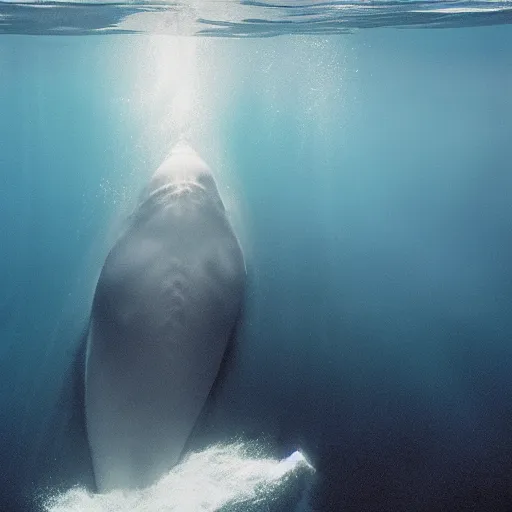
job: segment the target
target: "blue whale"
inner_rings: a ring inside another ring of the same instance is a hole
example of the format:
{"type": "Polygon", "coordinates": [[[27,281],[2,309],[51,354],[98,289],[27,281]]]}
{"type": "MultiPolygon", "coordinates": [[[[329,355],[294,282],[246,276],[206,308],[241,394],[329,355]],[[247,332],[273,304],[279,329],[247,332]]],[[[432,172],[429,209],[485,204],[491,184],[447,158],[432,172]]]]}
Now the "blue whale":
{"type": "Polygon", "coordinates": [[[236,325],[243,299],[246,276],[244,258],[237,238],[228,219],[211,170],[189,146],[181,144],[174,149],[153,175],[126,227],[106,258],[96,289],[92,307],[85,359],[85,421],[97,490],[103,492],[119,488],[141,488],[150,485],[177,463],[216,378],[229,340],[236,325]]]}

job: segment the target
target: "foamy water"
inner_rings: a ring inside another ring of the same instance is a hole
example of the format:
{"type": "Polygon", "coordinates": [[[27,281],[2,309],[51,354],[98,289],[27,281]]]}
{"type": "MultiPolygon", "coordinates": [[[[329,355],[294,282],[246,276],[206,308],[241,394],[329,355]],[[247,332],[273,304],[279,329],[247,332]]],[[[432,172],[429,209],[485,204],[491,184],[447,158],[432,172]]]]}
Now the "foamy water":
{"type": "Polygon", "coordinates": [[[192,454],[181,464],[174,468],[158,482],[149,488],[133,491],[116,491],[104,494],[95,494],[78,487],[48,499],[45,505],[46,512],[169,512],[173,511],[188,512],[202,512],[248,510],[255,506],[277,501],[284,495],[292,491],[299,495],[304,484],[304,477],[314,471],[299,451],[295,452],[289,457],[281,461],[267,458],[257,458],[242,443],[223,446],[214,446],[202,452],[192,454]]]}

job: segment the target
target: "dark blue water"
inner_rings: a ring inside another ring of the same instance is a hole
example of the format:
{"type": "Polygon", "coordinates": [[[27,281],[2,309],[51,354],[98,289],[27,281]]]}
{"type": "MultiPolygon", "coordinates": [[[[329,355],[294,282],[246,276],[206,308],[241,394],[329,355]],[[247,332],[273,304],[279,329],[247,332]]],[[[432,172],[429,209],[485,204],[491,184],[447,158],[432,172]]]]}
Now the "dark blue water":
{"type": "Polygon", "coordinates": [[[512,165],[512,28],[499,22],[494,26],[419,30],[373,29],[338,35],[315,34],[249,39],[174,38],[145,36],[33,37],[21,34],[0,36],[0,462],[0,510],[26,510],[25,498],[41,487],[91,483],[90,467],[80,422],[80,397],[72,393],[74,362],[86,324],[96,278],[109,247],[146,180],[179,135],[184,134],[218,173],[221,189],[246,254],[250,279],[246,309],[240,335],[190,444],[195,450],[234,438],[263,442],[279,459],[300,448],[317,470],[307,496],[309,511],[443,511],[464,510],[506,512],[512,510],[512,165]]]}

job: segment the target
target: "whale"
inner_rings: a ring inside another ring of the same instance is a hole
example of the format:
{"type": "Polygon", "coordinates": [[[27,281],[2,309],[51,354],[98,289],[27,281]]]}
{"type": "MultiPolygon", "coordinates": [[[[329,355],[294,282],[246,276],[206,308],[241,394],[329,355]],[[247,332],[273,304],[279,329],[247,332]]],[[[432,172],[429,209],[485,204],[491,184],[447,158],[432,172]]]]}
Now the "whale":
{"type": "Polygon", "coordinates": [[[219,371],[227,347],[236,329],[243,302],[246,280],[246,268],[241,246],[230,222],[211,169],[188,144],[181,143],[174,147],[150,179],[121,233],[105,260],[95,290],[86,342],[84,399],[86,431],[97,491],[106,492],[118,489],[137,489],[151,485],[178,463],[219,371]]]}

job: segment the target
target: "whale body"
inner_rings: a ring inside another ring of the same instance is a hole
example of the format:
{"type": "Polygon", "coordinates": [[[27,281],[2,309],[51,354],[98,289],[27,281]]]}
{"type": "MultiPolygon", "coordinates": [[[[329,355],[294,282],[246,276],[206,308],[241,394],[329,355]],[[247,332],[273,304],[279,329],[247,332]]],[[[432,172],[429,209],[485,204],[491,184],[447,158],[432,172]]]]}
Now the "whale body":
{"type": "Polygon", "coordinates": [[[85,419],[97,490],[103,492],[119,488],[140,488],[150,485],[176,464],[212,387],[229,340],[235,328],[243,300],[246,273],[243,255],[237,238],[230,224],[210,168],[189,146],[181,145],[176,147],[153,175],[126,227],[106,258],[95,292],[87,341],[85,377],[85,419]]]}

